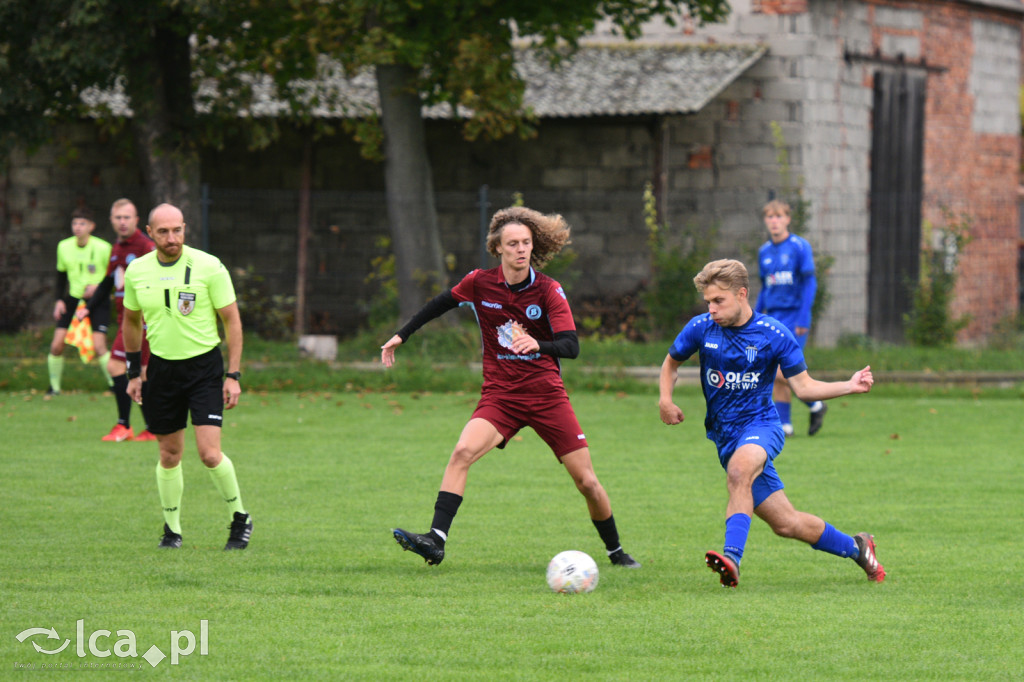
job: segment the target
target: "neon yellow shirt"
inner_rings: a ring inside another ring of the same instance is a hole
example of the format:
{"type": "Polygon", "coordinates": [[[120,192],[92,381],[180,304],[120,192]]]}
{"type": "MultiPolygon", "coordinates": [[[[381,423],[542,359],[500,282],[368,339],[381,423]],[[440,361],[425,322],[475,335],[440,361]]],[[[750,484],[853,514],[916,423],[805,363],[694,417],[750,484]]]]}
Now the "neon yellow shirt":
{"type": "Polygon", "coordinates": [[[217,325],[217,310],[233,303],[236,298],[229,273],[219,259],[198,249],[183,245],[181,257],[171,265],[159,262],[156,250],[136,259],[125,270],[124,307],[134,311],[141,311],[147,326],[147,335],[152,353],[163,359],[172,360],[188,359],[209,351],[220,343],[217,325]]]}
{"type": "Polygon", "coordinates": [[[91,236],[84,247],[77,246],[76,237],[72,236],[60,241],[57,247],[57,271],[68,273],[69,295],[79,299],[83,297],[86,286],[99,284],[105,277],[112,250],[111,244],[95,236],[91,236]]]}

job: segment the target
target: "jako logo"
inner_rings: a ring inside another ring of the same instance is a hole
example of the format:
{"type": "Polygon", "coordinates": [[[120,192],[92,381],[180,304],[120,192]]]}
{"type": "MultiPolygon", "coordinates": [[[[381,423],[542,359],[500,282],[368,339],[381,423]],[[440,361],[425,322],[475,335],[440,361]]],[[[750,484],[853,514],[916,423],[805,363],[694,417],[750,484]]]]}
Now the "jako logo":
{"type": "Polygon", "coordinates": [[[704,345],[706,348],[717,349],[719,348],[719,344],[705,341],[704,345]]]}
{"type": "MultiPolygon", "coordinates": [[[[116,634],[119,639],[114,643],[111,651],[109,640],[112,634],[110,630],[102,629],[94,631],[86,638],[83,618],[76,622],[76,653],[79,658],[86,658],[86,646],[89,654],[98,658],[107,658],[112,654],[120,659],[139,657],[135,634],[130,630],[117,630],[116,634]]],[[[169,646],[171,665],[177,665],[181,656],[191,655],[195,650],[197,642],[195,634],[189,630],[171,630],[169,646]]],[[[46,639],[61,639],[54,627],[42,628],[25,629],[15,637],[20,643],[36,635],[46,634],[46,639]]],[[[160,664],[168,656],[154,644],[142,656],[153,668],[160,664]]],[[[199,651],[200,655],[208,655],[208,645],[209,629],[208,620],[200,620],[199,651]]],[[[60,653],[71,644],[71,639],[65,639],[62,645],[51,650],[46,649],[33,640],[32,645],[38,654],[53,655],[60,653]]],[[[125,662],[116,667],[132,667],[131,662],[125,662]]],[[[103,664],[107,667],[115,667],[116,664],[103,664]]],[[[24,664],[24,667],[35,667],[30,664],[24,664]]],[[[50,667],[50,663],[42,667],[50,667]]]]}

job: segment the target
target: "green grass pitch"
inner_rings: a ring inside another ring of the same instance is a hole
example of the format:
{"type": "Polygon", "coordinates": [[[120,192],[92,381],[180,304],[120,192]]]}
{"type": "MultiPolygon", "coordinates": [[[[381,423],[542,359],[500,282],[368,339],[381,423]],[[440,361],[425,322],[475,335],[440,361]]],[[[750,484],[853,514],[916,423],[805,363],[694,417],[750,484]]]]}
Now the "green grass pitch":
{"type": "Polygon", "coordinates": [[[186,435],[182,550],[157,551],[162,524],[155,484],[156,444],[99,442],[114,421],[113,400],[107,396],[76,392],[48,401],[24,392],[0,395],[0,623],[0,679],[21,679],[21,670],[137,667],[146,677],[179,679],[470,680],[636,679],[1004,680],[1024,678],[1024,560],[1020,542],[1024,483],[1020,401],[888,395],[882,386],[870,395],[834,400],[822,433],[810,439],[798,405],[797,431],[776,463],[793,503],[847,532],[872,531],[888,577],[882,585],[870,584],[856,565],[773,535],[758,519],[753,524],[738,590],[724,590],[702,561],[705,550],[722,548],[725,478],[702,428],[703,404],[697,390],[681,387],[676,395],[688,421],[673,428],[659,423],[655,396],[583,392],[572,395],[602,482],[609,492],[625,548],[644,564],[640,571],[613,570],[571,480],[531,430],[475,465],[441,566],[433,568],[395,544],[389,530],[396,525],[420,532],[427,527],[444,465],[477,394],[307,393],[244,394],[242,406],[225,414],[224,449],[236,464],[244,502],[256,521],[251,545],[245,552],[224,552],[228,514],[196,456],[191,430],[186,435]],[[565,549],[581,549],[598,559],[601,583],[591,595],[556,595],[544,584],[547,560],[565,549]],[[83,633],[101,653],[133,633],[138,657],[96,656],[75,636],[80,619],[83,633]],[[181,654],[152,666],[140,656],[152,647],[181,654]],[[55,629],[59,637],[17,636],[31,628],[55,629]],[[187,632],[196,637],[195,649],[186,654],[187,632]],[[71,639],[59,654],[37,653],[54,648],[71,639]]]}

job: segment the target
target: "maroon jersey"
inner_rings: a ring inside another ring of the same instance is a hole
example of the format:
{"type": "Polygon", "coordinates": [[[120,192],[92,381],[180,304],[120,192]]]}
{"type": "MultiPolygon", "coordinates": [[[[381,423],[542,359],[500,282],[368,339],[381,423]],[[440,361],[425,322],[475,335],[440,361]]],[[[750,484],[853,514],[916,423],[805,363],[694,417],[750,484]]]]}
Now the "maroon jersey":
{"type": "Polygon", "coordinates": [[[121,322],[123,313],[124,283],[124,271],[133,260],[154,250],[156,245],[143,231],[137,229],[127,240],[117,240],[113,245],[107,275],[113,275],[115,296],[116,317],[119,327],[121,322]]]}
{"type": "Polygon", "coordinates": [[[540,352],[520,355],[511,351],[512,339],[525,332],[539,341],[551,341],[557,332],[576,331],[572,314],[561,285],[553,279],[530,268],[529,285],[513,293],[506,283],[501,268],[472,271],[451,290],[453,297],[463,305],[472,305],[481,330],[483,361],[483,392],[532,392],[563,388],[558,359],[540,352]]]}

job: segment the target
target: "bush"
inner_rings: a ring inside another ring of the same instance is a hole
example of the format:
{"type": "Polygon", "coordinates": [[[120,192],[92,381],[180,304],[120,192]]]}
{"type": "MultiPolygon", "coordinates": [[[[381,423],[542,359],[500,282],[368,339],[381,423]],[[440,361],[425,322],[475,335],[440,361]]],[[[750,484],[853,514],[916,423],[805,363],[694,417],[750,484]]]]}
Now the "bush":
{"type": "Polygon", "coordinates": [[[648,182],[644,187],[643,208],[649,250],[651,255],[651,277],[642,294],[649,331],[660,337],[675,334],[686,320],[705,310],[702,298],[693,283],[693,278],[710,259],[715,228],[703,231],[691,224],[675,234],[671,233],[668,224],[659,224],[652,184],[648,182]]]}
{"type": "Polygon", "coordinates": [[[294,295],[273,294],[262,276],[256,274],[253,265],[243,269],[236,269],[233,275],[235,291],[245,333],[254,333],[263,339],[283,341],[294,339],[295,305],[296,299],[294,295]]]}
{"type": "Polygon", "coordinates": [[[927,219],[924,224],[924,245],[921,252],[920,276],[918,283],[908,283],[913,292],[913,306],[911,312],[903,316],[908,340],[915,346],[932,347],[947,347],[953,344],[957,333],[970,322],[969,314],[954,319],[950,308],[957,279],[957,265],[962,251],[970,239],[970,219],[967,215],[954,216],[950,210],[943,209],[946,226],[937,230],[927,219]]]}

